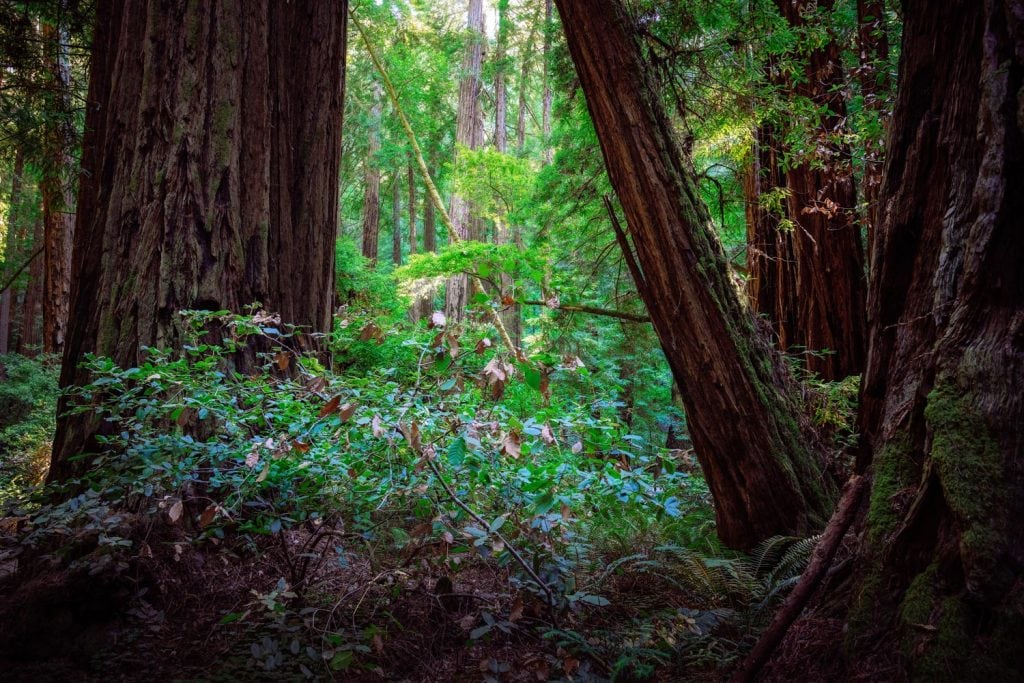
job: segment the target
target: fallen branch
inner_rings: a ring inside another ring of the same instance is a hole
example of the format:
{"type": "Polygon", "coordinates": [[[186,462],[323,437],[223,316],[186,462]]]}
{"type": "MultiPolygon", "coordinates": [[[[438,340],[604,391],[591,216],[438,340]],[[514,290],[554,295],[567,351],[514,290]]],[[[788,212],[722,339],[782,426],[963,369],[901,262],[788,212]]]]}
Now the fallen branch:
{"type": "Polygon", "coordinates": [[[523,301],[525,305],[548,307],[556,310],[560,310],[570,312],[576,312],[594,315],[614,318],[637,323],[647,323],[651,322],[648,316],[628,313],[620,311],[583,305],[567,305],[561,304],[557,306],[550,306],[546,301],[523,301]]]}
{"type": "Polygon", "coordinates": [[[748,683],[754,679],[773,654],[793,623],[801,613],[830,566],[843,538],[856,516],[860,500],[867,487],[867,479],[861,475],[855,475],[846,484],[836,510],[813,553],[811,561],[796,587],[790,594],[756,645],[731,680],[732,683],[748,683]]]}

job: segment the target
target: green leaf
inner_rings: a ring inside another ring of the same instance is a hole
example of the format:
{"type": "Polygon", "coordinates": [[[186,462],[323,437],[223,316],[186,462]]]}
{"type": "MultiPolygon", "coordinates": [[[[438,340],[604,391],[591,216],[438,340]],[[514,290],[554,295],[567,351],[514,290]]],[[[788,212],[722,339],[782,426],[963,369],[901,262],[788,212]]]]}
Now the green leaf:
{"type": "Polygon", "coordinates": [[[526,364],[521,364],[521,368],[524,374],[526,384],[534,390],[540,391],[542,376],[540,371],[526,364]]]}
{"type": "Polygon", "coordinates": [[[490,532],[493,533],[497,532],[503,526],[507,519],[507,515],[501,515],[493,520],[489,528],[490,532]]]}
{"type": "Polygon", "coordinates": [[[462,437],[458,437],[449,445],[448,452],[448,459],[451,464],[456,467],[460,467],[464,462],[467,449],[466,440],[462,437]]]}

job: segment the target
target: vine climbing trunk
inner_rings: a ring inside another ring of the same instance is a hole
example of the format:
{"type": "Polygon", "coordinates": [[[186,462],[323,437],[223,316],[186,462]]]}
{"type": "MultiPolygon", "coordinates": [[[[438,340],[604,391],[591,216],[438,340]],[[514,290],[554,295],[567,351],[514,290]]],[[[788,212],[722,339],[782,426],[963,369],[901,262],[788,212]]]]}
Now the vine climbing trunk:
{"type": "MultiPolygon", "coordinates": [[[[346,29],[346,2],[276,2],[271,0],[191,2],[184,0],[99,0],[97,8],[78,201],[71,316],[61,375],[62,387],[86,383],[90,377],[78,365],[86,353],[108,356],[125,368],[139,365],[145,346],[177,348],[185,341],[180,309],[239,310],[257,300],[287,323],[315,332],[329,332],[332,312],[346,29]]],[[[105,427],[101,419],[88,412],[58,419],[50,479],[76,477],[90,461],[69,458],[95,449],[95,438],[105,427]]],[[[234,364],[244,371],[256,365],[252,351],[238,355],[234,364]]],[[[295,343],[314,349],[315,336],[302,336],[295,343]]]]}
{"type": "Polygon", "coordinates": [[[823,525],[831,511],[836,486],[825,472],[812,434],[801,426],[801,405],[784,365],[755,328],[754,318],[740,301],[729,278],[727,262],[697,188],[693,172],[682,154],[632,32],[633,24],[619,0],[557,0],[567,40],[600,142],[610,178],[622,205],[634,243],[640,274],[639,287],[682,395],[694,448],[714,498],[719,537],[731,547],[747,547],[775,534],[804,534],[823,525]]]}

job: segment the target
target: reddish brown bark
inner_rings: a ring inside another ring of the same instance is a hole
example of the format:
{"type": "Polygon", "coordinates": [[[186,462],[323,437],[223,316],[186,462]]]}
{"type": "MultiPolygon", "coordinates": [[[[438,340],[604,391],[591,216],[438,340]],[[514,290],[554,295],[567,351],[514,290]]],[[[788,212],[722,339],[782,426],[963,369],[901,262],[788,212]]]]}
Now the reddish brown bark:
{"type": "Polygon", "coordinates": [[[62,27],[44,23],[42,30],[43,43],[48,53],[52,97],[51,118],[44,133],[45,143],[45,160],[39,185],[43,204],[45,280],[43,306],[43,349],[50,353],[58,353],[63,349],[70,306],[72,244],[75,224],[73,209],[73,176],[75,164],[72,152],[75,142],[75,136],[71,98],[71,83],[67,31],[62,27]]]}
{"type": "MultiPolygon", "coordinates": [[[[3,260],[5,267],[0,273],[0,282],[6,282],[10,272],[18,267],[16,263],[20,255],[17,245],[19,232],[18,209],[20,203],[25,156],[23,148],[19,147],[16,153],[12,174],[5,239],[3,246],[3,260]]],[[[6,354],[10,349],[14,303],[14,287],[7,287],[0,295],[0,354],[6,354]]]]}
{"type": "MultiPolygon", "coordinates": [[[[841,643],[815,643],[814,657],[834,662],[836,680],[1019,680],[1024,673],[1024,596],[1024,268],[1024,235],[1019,229],[1024,203],[1024,122],[1019,115],[1024,89],[1024,3],[1019,0],[951,0],[941,3],[907,0],[899,87],[882,190],[882,220],[873,240],[868,359],[861,396],[862,449],[857,467],[873,476],[870,500],[863,508],[853,560],[853,595],[843,592],[850,582],[837,583],[819,599],[822,612],[847,600],[845,652],[831,651],[841,643]]],[[[799,652],[800,645],[792,640],[782,646],[799,652]]]]}
{"type": "Polygon", "coordinates": [[[746,547],[774,534],[804,533],[825,523],[836,491],[818,460],[811,438],[798,425],[801,409],[782,364],[755,328],[754,318],[742,305],[729,279],[727,263],[706,208],[701,202],[693,172],[683,156],[633,37],[631,20],[617,0],[557,0],[566,37],[601,145],[610,178],[625,212],[641,272],[638,284],[671,368],[681,388],[693,445],[715,500],[719,536],[729,546],[746,547]]]}
{"type": "MultiPolygon", "coordinates": [[[[98,5],[86,119],[73,268],[72,314],[61,377],[63,387],[88,380],[77,364],[86,352],[109,356],[124,367],[139,364],[142,345],[174,348],[182,342],[180,309],[239,310],[257,300],[284,320],[316,333],[330,330],[346,27],[346,3],[231,1],[192,3],[181,0],[100,0],[98,5]]],[[[59,420],[50,479],[73,477],[82,466],[66,458],[89,448],[101,424],[89,414],[59,420]]],[[[255,359],[239,357],[239,366],[249,366],[255,359]]]]}
{"type": "MultiPolygon", "coordinates": [[[[884,127],[889,105],[886,96],[890,89],[886,63],[889,57],[889,45],[885,17],[885,3],[880,0],[857,0],[859,68],[857,73],[865,110],[877,119],[877,123],[884,127]]],[[[861,183],[862,201],[865,206],[865,219],[869,245],[872,239],[874,230],[880,220],[880,208],[879,199],[883,174],[884,150],[884,136],[870,136],[865,140],[863,177],[861,183]]]]}

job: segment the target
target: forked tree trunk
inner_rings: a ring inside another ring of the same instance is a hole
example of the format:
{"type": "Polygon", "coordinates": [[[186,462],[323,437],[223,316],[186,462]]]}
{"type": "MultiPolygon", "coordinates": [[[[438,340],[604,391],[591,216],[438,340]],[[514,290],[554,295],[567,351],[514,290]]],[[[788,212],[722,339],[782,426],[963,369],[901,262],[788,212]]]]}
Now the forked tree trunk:
{"type": "MultiPolygon", "coordinates": [[[[483,130],[480,97],[482,86],[482,67],[485,39],[485,21],[482,0],[469,0],[467,18],[468,37],[462,64],[462,77],[460,82],[456,128],[456,143],[470,149],[478,149],[483,142],[483,130]]],[[[470,286],[466,275],[457,275],[449,278],[446,287],[445,313],[449,321],[457,322],[463,319],[469,302],[470,286]]],[[[474,216],[469,202],[454,192],[451,198],[450,216],[456,231],[461,239],[480,239],[479,222],[474,216]]]]}
{"type": "Polygon", "coordinates": [[[801,406],[784,367],[756,330],[753,316],[743,307],[729,278],[726,260],[689,166],[683,158],[631,31],[633,24],[618,0],[557,0],[566,37],[601,145],[609,175],[626,215],[641,269],[639,287],[670,365],[682,391],[693,444],[715,500],[719,537],[731,547],[746,547],[775,534],[806,533],[822,525],[830,513],[835,488],[823,468],[811,436],[800,425],[801,406]]]}
{"type": "Polygon", "coordinates": [[[371,109],[369,133],[365,162],[364,181],[364,199],[362,215],[363,219],[361,245],[362,255],[373,264],[377,263],[379,252],[380,212],[380,189],[381,175],[377,156],[380,150],[380,131],[382,111],[382,87],[378,84],[374,84],[373,104],[371,109]]]}
{"type": "MultiPolygon", "coordinates": [[[[906,1],[900,79],[882,191],[883,218],[872,243],[873,269],[869,293],[869,356],[860,400],[864,447],[857,467],[874,477],[853,560],[854,580],[844,653],[829,652],[817,642],[814,657],[846,663],[846,680],[995,681],[1020,680],[1024,673],[1024,449],[1024,239],[1021,229],[1024,201],[1024,121],[1020,116],[1024,86],[1024,4],[1019,0],[906,1]]],[[[844,596],[838,584],[821,597],[822,609],[831,611],[844,596]]],[[[798,638],[783,646],[799,650],[798,638]]]]}
{"type": "MultiPolygon", "coordinates": [[[[63,387],[89,380],[77,366],[86,352],[107,356],[126,368],[140,363],[143,345],[177,349],[183,341],[180,309],[239,310],[257,300],[283,320],[317,333],[331,329],[347,2],[275,2],[271,0],[192,2],[177,0],[100,0],[97,11],[79,195],[73,270],[72,314],[61,377],[63,387]]],[[[103,425],[94,415],[86,414],[59,419],[50,478],[60,480],[77,474],[90,460],[68,461],[69,456],[94,449],[93,438],[103,425]]],[[[243,369],[256,365],[253,356],[240,356],[235,362],[243,369]]],[[[298,339],[295,343],[313,345],[314,339],[298,339]]]]}
{"type": "Polygon", "coordinates": [[[44,23],[42,31],[43,43],[48,53],[51,89],[52,118],[44,133],[45,159],[40,184],[43,206],[45,281],[43,307],[43,350],[58,354],[64,347],[70,304],[72,244],[75,225],[73,210],[73,177],[75,164],[72,152],[75,142],[71,89],[68,34],[65,27],[44,23]]]}

